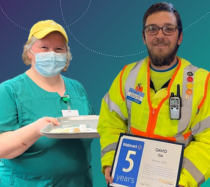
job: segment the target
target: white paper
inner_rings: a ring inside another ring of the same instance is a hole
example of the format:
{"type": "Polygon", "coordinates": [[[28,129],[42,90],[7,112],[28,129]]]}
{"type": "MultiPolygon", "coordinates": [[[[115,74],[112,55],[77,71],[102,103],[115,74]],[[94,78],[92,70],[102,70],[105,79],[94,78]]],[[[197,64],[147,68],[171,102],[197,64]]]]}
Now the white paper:
{"type": "MultiPolygon", "coordinates": [[[[179,169],[180,163],[180,159],[182,151],[182,145],[178,144],[169,143],[161,141],[155,141],[138,137],[126,136],[125,134],[120,140],[118,150],[122,145],[123,147],[122,142],[124,138],[128,139],[141,141],[145,143],[142,155],[141,161],[138,172],[138,176],[136,182],[136,187],[176,187],[177,177],[179,169]]],[[[117,162],[119,157],[119,150],[116,155],[115,161],[113,167],[112,177],[116,177],[115,175],[115,171],[117,166],[117,162]]],[[[122,187],[126,187],[127,185],[126,184],[122,185],[115,183],[109,186],[122,187]]],[[[126,172],[125,174],[124,178],[126,176],[126,172]]]]}

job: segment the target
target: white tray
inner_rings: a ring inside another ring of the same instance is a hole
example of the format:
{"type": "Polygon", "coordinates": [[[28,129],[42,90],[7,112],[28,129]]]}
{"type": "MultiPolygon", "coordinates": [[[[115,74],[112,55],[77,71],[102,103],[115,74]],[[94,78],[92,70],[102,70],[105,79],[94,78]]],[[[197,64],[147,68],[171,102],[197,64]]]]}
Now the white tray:
{"type": "Polygon", "coordinates": [[[58,128],[67,128],[75,126],[79,126],[81,124],[85,124],[87,128],[92,128],[90,129],[96,130],[97,128],[99,116],[93,115],[83,115],[85,116],[66,117],[61,117],[57,118],[57,119],[60,124],[60,126],[56,126],[52,123],[49,124],[40,131],[48,138],[61,139],[66,139],[93,138],[100,138],[100,136],[97,131],[95,132],[76,132],[78,133],[73,132],[59,133],[55,133],[49,132],[52,130],[58,128]]]}

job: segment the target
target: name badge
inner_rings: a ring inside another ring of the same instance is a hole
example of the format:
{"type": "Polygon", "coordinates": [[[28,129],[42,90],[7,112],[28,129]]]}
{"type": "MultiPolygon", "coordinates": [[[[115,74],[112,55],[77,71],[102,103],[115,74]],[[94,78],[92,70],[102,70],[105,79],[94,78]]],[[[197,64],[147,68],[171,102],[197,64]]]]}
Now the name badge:
{"type": "Polygon", "coordinates": [[[144,95],[145,94],[132,88],[130,88],[128,93],[126,97],[126,99],[130,100],[138,104],[142,104],[140,103],[142,102],[144,95]]]}
{"type": "Polygon", "coordinates": [[[62,113],[63,117],[77,116],[79,116],[78,110],[62,110],[62,113]]]}

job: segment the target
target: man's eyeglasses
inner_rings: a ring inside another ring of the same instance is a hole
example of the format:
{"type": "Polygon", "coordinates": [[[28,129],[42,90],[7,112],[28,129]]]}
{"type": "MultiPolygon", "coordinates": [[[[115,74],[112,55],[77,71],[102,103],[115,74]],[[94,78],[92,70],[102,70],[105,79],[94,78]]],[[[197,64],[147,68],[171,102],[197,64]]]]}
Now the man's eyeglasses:
{"type": "Polygon", "coordinates": [[[168,36],[173,35],[176,31],[176,29],[180,29],[176,26],[172,25],[168,25],[161,27],[156,26],[158,25],[148,25],[144,27],[144,29],[148,35],[157,35],[160,29],[162,30],[163,34],[168,36]]]}

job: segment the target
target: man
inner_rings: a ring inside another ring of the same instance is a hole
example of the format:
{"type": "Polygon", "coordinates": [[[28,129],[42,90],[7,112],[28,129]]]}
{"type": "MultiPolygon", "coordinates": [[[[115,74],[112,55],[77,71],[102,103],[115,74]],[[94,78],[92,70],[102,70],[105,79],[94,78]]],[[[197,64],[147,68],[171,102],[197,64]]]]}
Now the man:
{"type": "Polygon", "coordinates": [[[141,61],[126,65],[116,78],[113,83],[109,91],[105,96],[102,101],[100,116],[98,127],[98,131],[101,136],[101,145],[102,151],[101,155],[102,165],[102,170],[105,175],[106,181],[111,183],[112,179],[110,176],[111,167],[113,162],[116,146],[120,133],[128,133],[145,137],[183,143],[185,144],[183,163],[180,176],[179,187],[191,187],[200,186],[210,175],[210,118],[209,101],[210,103],[209,82],[210,75],[208,71],[195,67],[182,58],[176,56],[177,51],[182,41],[183,36],[182,29],[182,23],[179,14],[172,4],[164,3],[158,3],[151,6],[144,15],[143,22],[143,29],[142,34],[144,43],[147,47],[149,56],[141,61]],[[181,114],[174,118],[170,113],[169,98],[177,93],[177,85],[180,85],[181,95],[181,114]],[[135,90],[142,95],[142,102],[139,104],[130,100],[127,96],[131,90],[135,90]]]}

